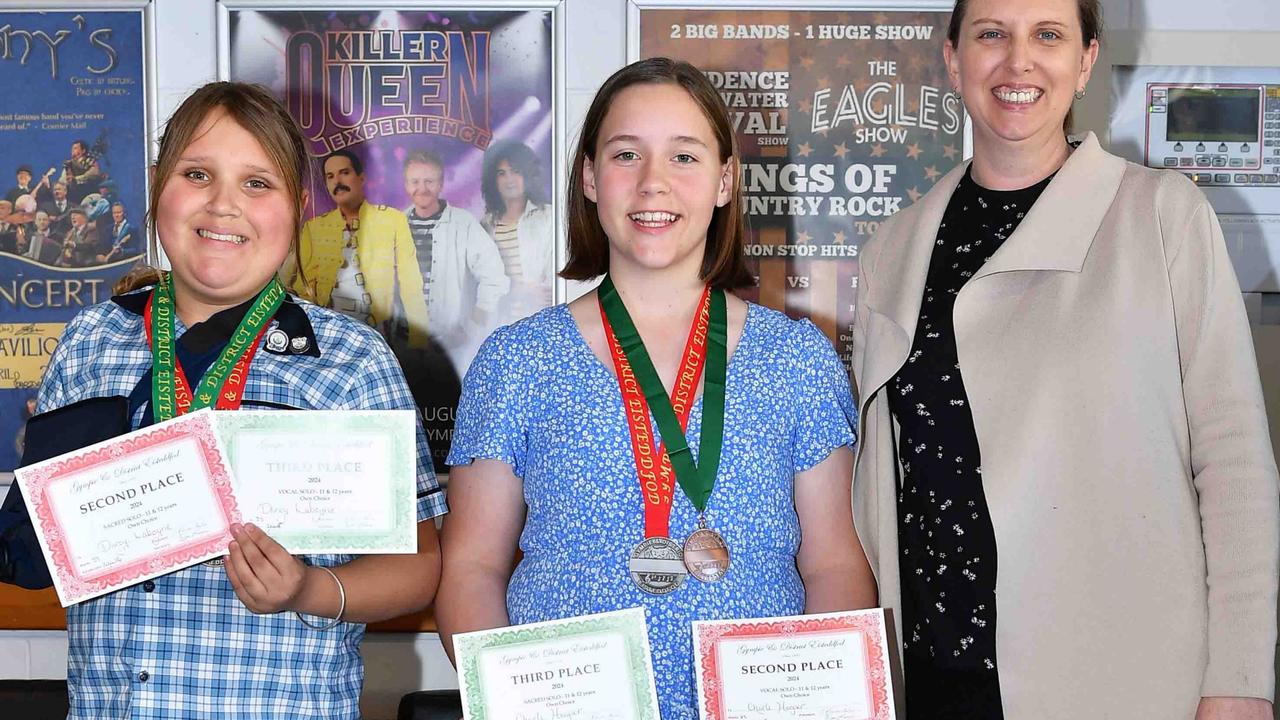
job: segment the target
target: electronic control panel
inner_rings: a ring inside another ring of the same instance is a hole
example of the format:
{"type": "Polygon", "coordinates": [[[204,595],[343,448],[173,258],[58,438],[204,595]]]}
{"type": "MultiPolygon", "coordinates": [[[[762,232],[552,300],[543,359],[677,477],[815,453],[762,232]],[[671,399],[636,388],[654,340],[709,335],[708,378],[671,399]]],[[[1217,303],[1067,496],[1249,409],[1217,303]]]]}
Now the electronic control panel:
{"type": "Polygon", "coordinates": [[[1200,186],[1280,187],[1280,85],[1215,83],[1196,84],[1155,82],[1146,84],[1146,113],[1145,164],[1151,167],[1179,169],[1200,186]]]}
{"type": "Polygon", "coordinates": [[[1256,66],[1113,65],[1109,150],[1134,162],[1183,174],[1198,185],[1215,210],[1242,289],[1247,292],[1280,292],[1280,70],[1270,57],[1260,57],[1256,66]]]}

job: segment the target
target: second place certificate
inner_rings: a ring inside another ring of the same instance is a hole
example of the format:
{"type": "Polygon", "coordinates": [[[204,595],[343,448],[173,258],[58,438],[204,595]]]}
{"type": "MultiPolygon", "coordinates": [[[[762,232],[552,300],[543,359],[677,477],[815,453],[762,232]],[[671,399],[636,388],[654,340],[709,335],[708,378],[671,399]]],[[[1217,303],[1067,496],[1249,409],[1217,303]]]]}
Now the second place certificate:
{"type": "Polygon", "coordinates": [[[693,624],[698,702],[703,720],[892,720],[895,716],[884,610],[875,609],[819,615],[728,621],[700,621],[693,624]]]}
{"type": "Polygon", "coordinates": [[[213,411],[203,410],[17,470],[16,475],[29,508],[57,593],[64,607],[227,553],[231,524],[241,521],[224,455],[214,430],[213,411]]]}

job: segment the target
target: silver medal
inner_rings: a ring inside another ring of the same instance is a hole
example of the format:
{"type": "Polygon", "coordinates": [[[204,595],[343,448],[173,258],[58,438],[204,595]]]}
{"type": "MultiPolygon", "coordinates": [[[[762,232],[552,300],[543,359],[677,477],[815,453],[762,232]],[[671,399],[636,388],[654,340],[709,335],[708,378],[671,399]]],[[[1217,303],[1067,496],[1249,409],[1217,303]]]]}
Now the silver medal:
{"type": "Polygon", "coordinates": [[[652,537],[646,539],[635,547],[631,553],[628,563],[628,569],[633,583],[644,592],[655,595],[669,594],[679,588],[687,577],[688,572],[683,560],[682,547],[667,537],[652,537]]]}

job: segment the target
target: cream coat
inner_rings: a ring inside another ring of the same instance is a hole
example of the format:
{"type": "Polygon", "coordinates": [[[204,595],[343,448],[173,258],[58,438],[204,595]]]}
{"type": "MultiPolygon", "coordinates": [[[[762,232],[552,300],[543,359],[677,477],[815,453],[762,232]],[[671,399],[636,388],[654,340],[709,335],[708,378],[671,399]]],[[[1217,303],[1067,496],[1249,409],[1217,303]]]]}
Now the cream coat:
{"type": "MultiPolygon", "coordinates": [[[[982,456],[983,483],[998,546],[997,654],[1005,716],[1011,720],[1192,718],[1201,695],[1273,697],[1280,540],[1278,483],[1248,324],[1216,217],[1202,194],[1181,174],[1140,167],[1108,154],[1091,134],[1065,164],[1012,236],[959,293],[954,310],[958,355],[982,456]]],[[[882,605],[900,610],[896,496],[900,472],[885,385],[905,362],[914,336],[927,270],[941,217],[962,174],[964,166],[946,175],[924,199],[890,219],[863,249],[855,326],[853,370],[862,409],[853,501],[856,524],[879,583],[882,605]]]]}

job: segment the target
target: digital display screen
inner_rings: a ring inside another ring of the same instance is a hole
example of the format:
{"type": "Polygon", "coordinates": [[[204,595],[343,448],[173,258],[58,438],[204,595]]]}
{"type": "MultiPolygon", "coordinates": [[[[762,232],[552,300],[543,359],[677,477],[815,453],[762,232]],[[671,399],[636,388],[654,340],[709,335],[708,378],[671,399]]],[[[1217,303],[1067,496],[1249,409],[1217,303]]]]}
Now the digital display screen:
{"type": "Polygon", "coordinates": [[[1167,141],[1256,142],[1259,138],[1259,113],[1261,94],[1258,89],[1240,88],[1170,88],[1167,115],[1167,141]]]}

